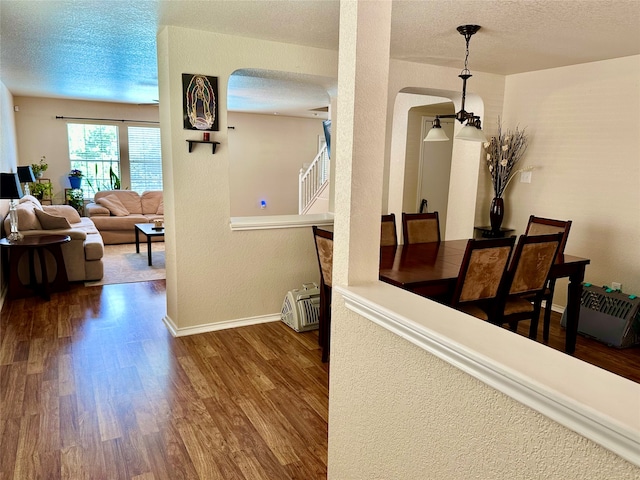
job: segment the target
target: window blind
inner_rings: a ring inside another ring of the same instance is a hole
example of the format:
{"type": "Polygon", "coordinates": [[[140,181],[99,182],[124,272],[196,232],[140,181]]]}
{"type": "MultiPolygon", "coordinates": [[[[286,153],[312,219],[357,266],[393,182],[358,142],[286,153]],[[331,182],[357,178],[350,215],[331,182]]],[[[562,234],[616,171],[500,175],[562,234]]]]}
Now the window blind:
{"type": "Polygon", "coordinates": [[[156,127],[134,127],[128,127],[128,138],[130,169],[131,190],[141,193],[147,190],[163,190],[162,173],[162,165],[160,135],[160,129],[156,127]]]}

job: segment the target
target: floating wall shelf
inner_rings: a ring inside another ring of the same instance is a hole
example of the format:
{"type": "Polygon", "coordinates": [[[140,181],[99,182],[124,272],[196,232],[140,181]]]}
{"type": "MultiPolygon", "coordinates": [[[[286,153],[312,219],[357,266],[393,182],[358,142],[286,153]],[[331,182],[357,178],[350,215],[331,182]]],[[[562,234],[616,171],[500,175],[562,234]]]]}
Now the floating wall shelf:
{"type": "Polygon", "coordinates": [[[186,140],[187,143],[188,141],[189,147],[189,153],[193,152],[192,151],[193,145],[194,143],[199,144],[197,143],[211,144],[212,146],[212,154],[215,154],[216,149],[217,145],[221,142],[212,141],[196,140],[186,140]]]}

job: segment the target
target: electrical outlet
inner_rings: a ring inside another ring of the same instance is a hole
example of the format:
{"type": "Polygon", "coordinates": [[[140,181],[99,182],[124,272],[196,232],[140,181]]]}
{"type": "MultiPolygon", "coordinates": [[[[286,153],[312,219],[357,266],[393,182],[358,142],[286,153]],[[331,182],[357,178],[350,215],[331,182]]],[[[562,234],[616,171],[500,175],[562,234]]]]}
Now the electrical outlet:
{"type": "Polygon", "coordinates": [[[611,282],[611,288],[614,290],[622,290],[622,284],[618,282],[611,282]]]}

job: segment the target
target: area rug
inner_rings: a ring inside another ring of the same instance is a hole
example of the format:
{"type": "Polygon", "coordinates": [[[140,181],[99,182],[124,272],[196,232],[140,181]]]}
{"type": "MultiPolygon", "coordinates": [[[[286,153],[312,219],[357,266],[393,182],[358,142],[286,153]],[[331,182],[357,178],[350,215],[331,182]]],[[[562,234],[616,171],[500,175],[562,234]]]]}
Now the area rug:
{"type": "Polygon", "coordinates": [[[147,249],[146,244],[140,244],[140,253],[135,253],[135,244],[110,245],[106,245],[103,259],[104,269],[104,275],[102,279],[97,281],[89,281],[85,282],[85,286],[92,286],[112,284],[140,282],[166,278],[165,267],[165,255],[164,242],[152,242],[152,266],[148,266],[147,249]]]}

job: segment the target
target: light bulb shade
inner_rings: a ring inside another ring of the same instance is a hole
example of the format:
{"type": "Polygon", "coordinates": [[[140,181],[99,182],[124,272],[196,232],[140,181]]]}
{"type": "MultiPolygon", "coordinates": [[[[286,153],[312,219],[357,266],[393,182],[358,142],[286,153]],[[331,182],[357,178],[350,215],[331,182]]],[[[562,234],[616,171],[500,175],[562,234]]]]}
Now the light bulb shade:
{"type": "Polygon", "coordinates": [[[20,183],[28,183],[35,182],[36,180],[31,166],[18,166],[17,171],[20,183]]]}
{"type": "Polygon", "coordinates": [[[465,125],[461,130],[456,136],[455,138],[459,140],[471,141],[480,142],[488,142],[484,134],[481,130],[476,127],[472,125],[465,125]]]}
{"type": "Polygon", "coordinates": [[[22,189],[20,185],[20,181],[17,173],[0,173],[0,199],[20,199],[23,195],[22,189]]]}
{"type": "Polygon", "coordinates": [[[432,141],[448,141],[449,139],[444,130],[440,127],[434,127],[429,130],[423,141],[431,142],[432,141]]]}

